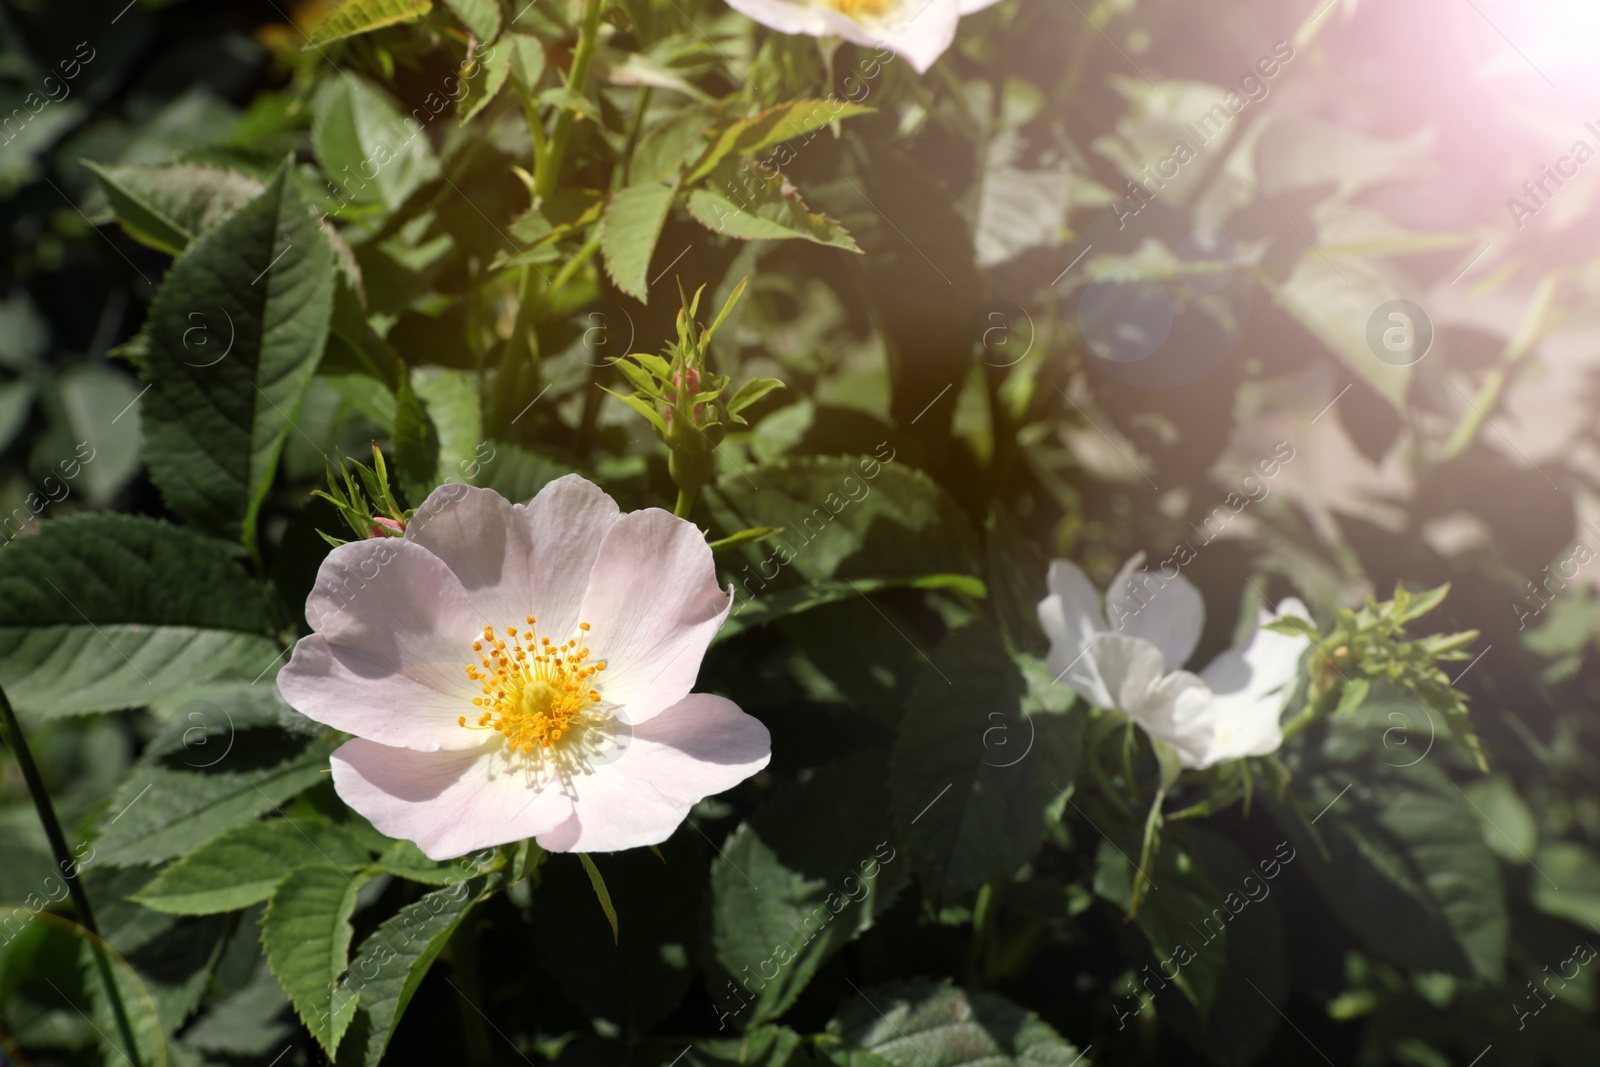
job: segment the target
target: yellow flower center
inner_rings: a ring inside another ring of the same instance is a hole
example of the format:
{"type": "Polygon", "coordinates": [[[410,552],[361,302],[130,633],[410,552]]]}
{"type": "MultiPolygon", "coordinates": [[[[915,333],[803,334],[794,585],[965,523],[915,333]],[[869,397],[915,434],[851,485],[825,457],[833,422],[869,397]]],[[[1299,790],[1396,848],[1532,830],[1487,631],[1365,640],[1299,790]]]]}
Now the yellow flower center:
{"type": "Polygon", "coordinates": [[[472,701],[481,710],[472,723],[463,714],[457,723],[466,729],[493,730],[503,736],[509,751],[548,753],[565,739],[600,719],[590,713],[601,701],[596,676],[606,668],[604,662],[588,663],[591,650],[583,643],[590,624],[579,622],[579,635],[559,645],[537,634],[535,618],[526,616],[528,628],[506,627],[504,637],[497,636],[492,627],[485,627],[482,638],[472,643],[482,665],[466,665],[467,675],[482,686],[482,695],[472,701]]]}
{"type": "Polygon", "coordinates": [[[864,18],[870,20],[879,18],[895,6],[896,0],[824,0],[826,5],[852,19],[859,20],[864,18]]]}

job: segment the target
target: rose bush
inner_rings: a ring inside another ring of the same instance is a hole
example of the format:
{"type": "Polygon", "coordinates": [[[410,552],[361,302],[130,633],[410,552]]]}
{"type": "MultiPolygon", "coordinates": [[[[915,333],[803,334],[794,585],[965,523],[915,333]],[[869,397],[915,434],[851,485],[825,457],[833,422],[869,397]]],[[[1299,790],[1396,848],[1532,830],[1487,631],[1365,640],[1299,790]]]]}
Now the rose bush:
{"type": "Polygon", "coordinates": [[[924,0],[314,0],[278,5],[0,1],[0,911],[0,1044],[8,1061],[47,1064],[488,1064],[905,1067],[1209,1063],[1597,1063],[1590,925],[1600,923],[1594,584],[1593,217],[1586,175],[1540,169],[1593,116],[1576,112],[1591,73],[1577,5],[1075,2],[924,0]]]}

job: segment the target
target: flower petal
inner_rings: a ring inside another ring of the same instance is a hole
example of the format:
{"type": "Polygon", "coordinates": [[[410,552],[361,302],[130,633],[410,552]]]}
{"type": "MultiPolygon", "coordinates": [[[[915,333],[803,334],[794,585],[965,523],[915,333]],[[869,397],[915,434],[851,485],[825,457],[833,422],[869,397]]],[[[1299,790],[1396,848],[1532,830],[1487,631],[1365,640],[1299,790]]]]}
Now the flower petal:
{"type": "MultiPolygon", "coordinates": [[[[1059,559],[1051,562],[1047,575],[1047,586],[1050,592],[1037,606],[1038,620],[1051,643],[1047,664],[1053,676],[1059,678],[1085,653],[1094,634],[1106,629],[1100,606],[1099,594],[1083,571],[1071,561],[1059,559]]],[[[1086,700],[1104,707],[1111,697],[1098,691],[1092,696],[1079,690],[1086,700]]]]}
{"type": "Polygon", "coordinates": [[[498,631],[509,624],[521,626],[526,615],[535,615],[541,632],[560,642],[573,634],[589,576],[604,536],[621,516],[616,503],[599,487],[575,474],[548,483],[528,505],[514,505],[495,491],[456,484],[439,487],[417,511],[406,531],[406,538],[426,548],[449,566],[472,602],[498,631]]]}
{"type": "Polygon", "coordinates": [[[1290,597],[1279,603],[1276,613],[1260,612],[1257,628],[1246,643],[1222,653],[1201,674],[1213,695],[1210,713],[1215,719],[1215,733],[1206,750],[1199,767],[1246,756],[1263,756],[1275,751],[1282,743],[1280,718],[1297,682],[1300,659],[1311,644],[1304,636],[1280,634],[1262,627],[1265,623],[1289,614],[1310,620],[1310,613],[1300,601],[1290,597]]]}
{"type": "Polygon", "coordinates": [[[412,840],[433,860],[450,859],[478,849],[537,836],[564,822],[572,812],[572,802],[558,785],[537,789],[528,785],[521,770],[504,759],[498,737],[471,750],[430,753],[394,748],[359,738],[345,743],[330,756],[335,792],[386,836],[412,840]]]}
{"type": "Polygon", "coordinates": [[[1125,713],[1150,735],[1176,749],[1187,767],[1191,758],[1199,758],[1210,738],[1208,724],[1187,719],[1179,713],[1181,698],[1190,691],[1205,689],[1203,681],[1194,674],[1184,671],[1167,672],[1161,651],[1148,641],[1120,634],[1102,633],[1092,639],[1090,652],[1083,661],[1091,666],[1101,684],[1111,695],[1111,701],[1101,706],[1115,707],[1125,713]]]}
{"type": "Polygon", "coordinates": [[[993,5],[999,0],[959,0],[959,13],[963,16],[969,15],[993,5]]]}
{"type": "Polygon", "coordinates": [[[862,45],[886,46],[905,58],[919,74],[925,73],[953,42],[960,13],[958,4],[952,0],[917,0],[900,6],[883,18],[864,26],[863,39],[846,35],[848,39],[862,45]]]}
{"type": "MultiPolygon", "coordinates": [[[[816,36],[836,36],[865,47],[886,47],[906,58],[919,73],[924,73],[952,42],[961,11],[957,0],[895,0],[879,15],[853,18],[828,7],[794,3],[789,0],[728,0],[729,6],[762,24],[783,33],[816,36]]],[[[980,0],[981,7],[995,0],[980,0]]]]}
{"type": "Polygon", "coordinates": [[[1168,669],[1176,669],[1186,662],[1198,643],[1204,623],[1204,603],[1199,591],[1181,574],[1170,577],[1144,568],[1145,553],[1139,552],[1127,561],[1114,579],[1106,596],[1106,616],[1110,630],[1148,641],[1161,650],[1168,669]]]}
{"type": "Polygon", "coordinates": [[[648,509],[627,514],[614,524],[600,546],[583,602],[581,618],[593,626],[587,637],[593,660],[606,662],[599,686],[606,703],[623,707],[630,722],[640,724],[682,700],[692,688],[706,649],[732,607],[732,589],[719,589],[711,551],[697,527],[662,510],[648,509]]]}
{"type": "Polygon", "coordinates": [[[1188,671],[1175,671],[1165,675],[1147,690],[1139,707],[1128,712],[1150,735],[1176,751],[1183,766],[1193,768],[1204,766],[1206,754],[1216,733],[1217,713],[1212,694],[1201,678],[1188,671]]]}
{"type": "Polygon", "coordinates": [[[538,843],[550,851],[613,851],[656,844],[668,839],[699,800],[728,789],[764,768],[770,759],[771,741],[766,727],[725,698],[707,694],[693,694],[634,729],[630,744],[617,760],[576,778],[570,786],[574,794],[572,814],[563,824],[538,836],[538,843]]]}
{"type": "Polygon", "coordinates": [[[1146,641],[1117,634],[1098,633],[1091,638],[1084,652],[1062,672],[1065,681],[1088,702],[1099,707],[1126,710],[1125,699],[1128,695],[1141,700],[1145,690],[1162,676],[1160,651],[1146,641]]]}
{"type": "Polygon", "coordinates": [[[450,568],[428,551],[401,538],[378,538],[339,546],[323,561],[305,612],[317,632],[301,640],[277,679],[279,691],[290,705],[309,717],[337,729],[390,744],[424,751],[470,748],[482,740],[457,726],[458,716],[471,710],[476,688],[464,671],[472,657],[471,642],[485,623],[467,600],[450,568]]]}
{"type": "Polygon", "coordinates": [[[786,34],[821,36],[838,33],[826,16],[840,17],[836,13],[789,0],[728,0],[728,6],[765,26],[786,34]]]}

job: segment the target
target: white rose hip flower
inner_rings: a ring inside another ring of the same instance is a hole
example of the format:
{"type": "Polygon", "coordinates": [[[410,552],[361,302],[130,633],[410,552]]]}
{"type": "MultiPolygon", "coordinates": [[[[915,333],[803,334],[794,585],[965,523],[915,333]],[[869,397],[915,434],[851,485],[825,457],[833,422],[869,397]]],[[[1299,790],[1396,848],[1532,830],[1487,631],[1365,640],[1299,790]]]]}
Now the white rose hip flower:
{"type": "Polygon", "coordinates": [[[836,36],[862,46],[885,47],[906,58],[919,73],[924,73],[953,42],[959,18],[991,6],[996,0],[796,0],[727,0],[730,6],[755,21],[780,32],[793,35],[836,36]]]}
{"type": "Polygon", "coordinates": [[[1049,595],[1038,604],[1038,618],[1050,641],[1049,669],[1092,705],[1124,711],[1152,737],[1175,749],[1184,768],[1202,769],[1227,760],[1273,753],[1283,742],[1279,719],[1294,690],[1300,658],[1311,644],[1308,639],[1263,629],[1266,623],[1289,614],[1310,620],[1309,610],[1296,598],[1281,600],[1275,613],[1261,612],[1250,640],[1221,654],[1198,675],[1179,669],[1196,648],[1204,622],[1204,603],[1198,591],[1185,577],[1145,572],[1136,588],[1134,579],[1145,559],[1141,552],[1126,562],[1107,591],[1103,613],[1099,594],[1080,567],[1063,559],[1051,562],[1048,577],[1049,595]]]}
{"type": "Polygon", "coordinates": [[[320,569],[306,612],[315,632],[301,640],[277,680],[281,694],[301,714],[355,736],[332,755],[333,782],[341,798],[388,836],[412,840],[434,860],[531,837],[549,851],[613,851],[658,843],[668,838],[699,799],[731,788],[768,764],[771,738],[763,725],[723,697],[691,693],[705,651],[732,606],[732,591],[718,588],[710,549],[696,526],[657,508],[625,514],[595,485],[573,474],[548,484],[527,506],[512,504],[491,490],[447,485],[431,494],[400,537],[376,538],[335,547],[320,569]]]}

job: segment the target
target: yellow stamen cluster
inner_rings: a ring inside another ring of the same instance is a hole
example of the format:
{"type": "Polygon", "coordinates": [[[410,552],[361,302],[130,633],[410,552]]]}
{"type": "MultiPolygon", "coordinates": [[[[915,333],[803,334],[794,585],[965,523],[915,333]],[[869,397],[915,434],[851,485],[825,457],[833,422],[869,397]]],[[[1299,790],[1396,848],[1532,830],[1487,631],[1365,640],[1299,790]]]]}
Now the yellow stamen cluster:
{"type": "Polygon", "coordinates": [[[853,19],[867,18],[874,19],[882,16],[894,6],[894,0],[826,0],[827,6],[853,19]]]}
{"type": "Polygon", "coordinates": [[[587,711],[601,700],[596,678],[605,668],[604,662],[588,663],[591,650],[583,643],[590,624],[579,622],[579,635],[559,645],[537,634],[535,617],[526,616],[527,630],[506,626],[504,637],[498,636],[492,627],[485,627],[482,638],[473,642],[473,651],[479,654],[481,665],[466,665],[467,676],[482,686],[482,695],[472,701],[481,710],[474,723],[460,715],[458,724],[467,729],[492,729],[504,736],[508,750],[525,752],[548,751],[587,721],[587,711]]]}

